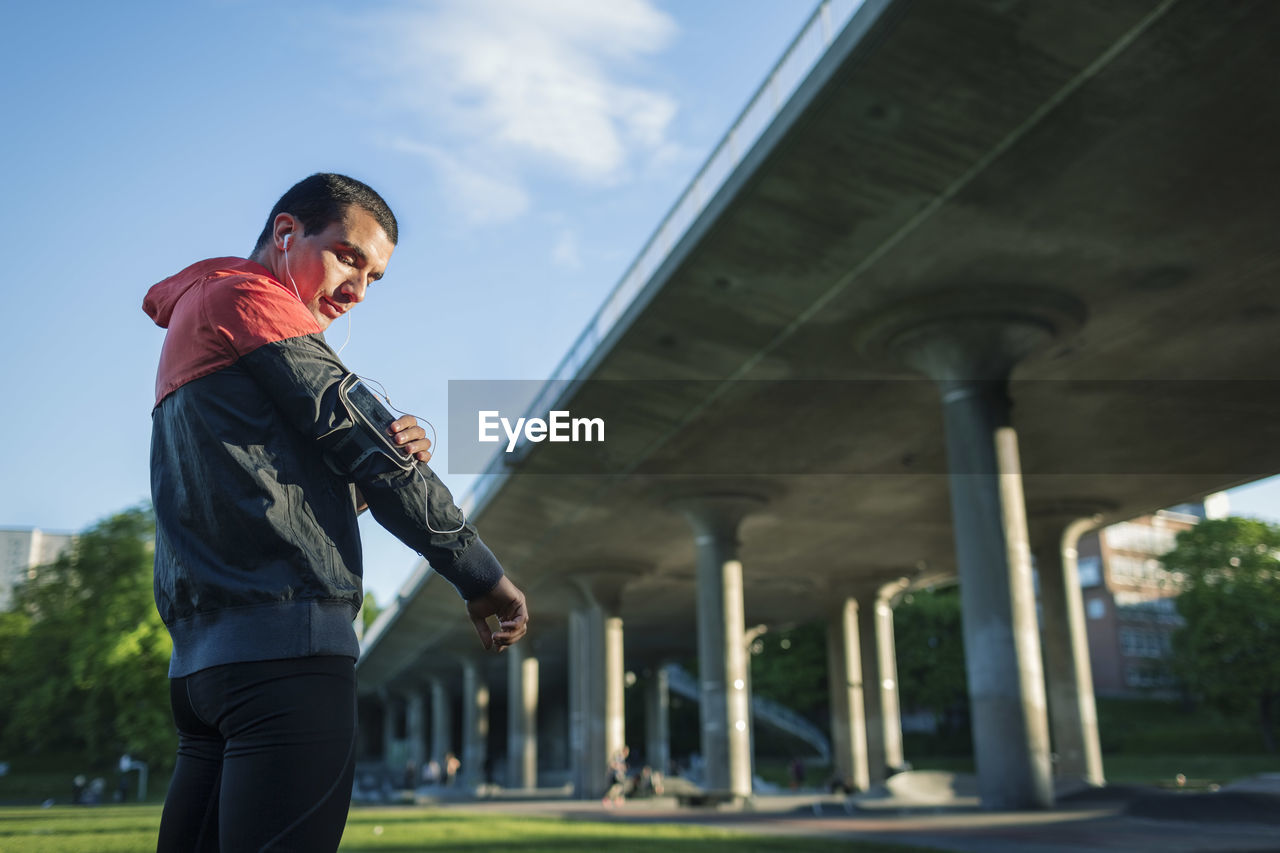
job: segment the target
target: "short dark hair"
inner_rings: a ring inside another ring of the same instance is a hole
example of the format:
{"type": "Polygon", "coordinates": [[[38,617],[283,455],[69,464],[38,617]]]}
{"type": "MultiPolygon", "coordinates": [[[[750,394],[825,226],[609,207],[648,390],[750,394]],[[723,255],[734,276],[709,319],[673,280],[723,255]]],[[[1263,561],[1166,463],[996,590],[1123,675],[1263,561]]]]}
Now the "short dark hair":
{"type": "Polygon", "coordinates": [[[363,182],[343,175],[331,173],[316,173],[298,182],[279,199],[272,210],[254,248],[254,254],[266,247],[272,239],[275,218],[282,213],[290,213],[302,223],[304,235],[322,231],[331,224],[342,219],[348,207],[355,205],[369,213],[381,227],[392,244],[398,244],[398,226],[395,216],[379,194],[363,182]]]}

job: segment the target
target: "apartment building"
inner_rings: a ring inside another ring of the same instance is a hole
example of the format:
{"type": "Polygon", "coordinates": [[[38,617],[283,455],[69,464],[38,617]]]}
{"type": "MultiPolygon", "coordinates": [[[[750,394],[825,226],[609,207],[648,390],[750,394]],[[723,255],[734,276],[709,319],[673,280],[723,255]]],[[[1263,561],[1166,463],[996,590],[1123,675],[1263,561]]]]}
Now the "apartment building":
{"type": "Polygon", "coordinates": [[[1159,695],[1172,687],[1172,679],[1165,663],[1170,652],[1172,635],[1181,623],[1175,603],[1179,588],[1178,579],[1163,568],[1158,557],[1174,547],[1177,533],[1190,528],[1203,519],[1225,517],[1230,511],[1226,494],[1209,495],[1203,503],[1184,504],[1117,524],[1081,537],[1077,550],[1095,692],[1105,696],[1159,695]]]}
{"type": "Polygon", "coordinates": [[[39,566],[52,562],[74,541],[74,534],[43,531],[37,528],[0,528],[0,611],[8,610],[12,606],[13,592],[19,585],[37,579],[39,566]]]}

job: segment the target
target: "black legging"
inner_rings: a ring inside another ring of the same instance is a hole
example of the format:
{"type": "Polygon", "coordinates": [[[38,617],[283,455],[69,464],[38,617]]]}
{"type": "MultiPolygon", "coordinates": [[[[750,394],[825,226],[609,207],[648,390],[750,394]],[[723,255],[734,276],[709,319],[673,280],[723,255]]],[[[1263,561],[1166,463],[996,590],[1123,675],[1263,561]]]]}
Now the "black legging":
{"type": "Polygon", "coordinates": [[[218,666],[170,681],[171,703],[180,738],[177,763],[163,811],[158,842],[159,853],[218,853],[228,851],[336,851],[348,814],[354,774],[356,715],[354,660],[336,656],[278,660],[218,666]]]}

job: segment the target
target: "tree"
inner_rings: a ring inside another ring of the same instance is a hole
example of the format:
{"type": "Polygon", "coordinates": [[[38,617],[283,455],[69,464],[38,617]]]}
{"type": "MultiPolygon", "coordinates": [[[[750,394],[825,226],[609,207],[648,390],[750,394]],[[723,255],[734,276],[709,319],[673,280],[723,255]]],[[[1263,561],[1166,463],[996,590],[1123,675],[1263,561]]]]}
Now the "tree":
{"type": "Polygon", "coordinates": [[[908,594],[894,610],[894,628],[900,698],[904,710],[930,710],[938,717],[943,734],[965,737],[968,731],[968,700],[959,588],[954,586],[937,590],[924,590],[908,594]]]}
{"type": "Polygon", "coordinates": [[[1266,750],[1276,752],[1275,713],[1280,697],[1280,526],[1241,517],[1205,521],[1177,535],[1175,548],[1160,559],[1182,587],[1176,606],[1185,623],[1173,636],[1173,670],[1193,694],[1227,714],[1238,713],[1254,707],[1266,750]]]}
{"type": "Polygon", "coordinates": [[[152,594],[152,556],[155,520],[148,508],[135,508],[108,518],[81,534],[73,547],[15,591],[15,609],[0,616],[0,708],[0,740],[7,752],[38,753],[54,749],[76,750],[91,762],[113,761],[124,751],[162,769],[171,765],[177,740],[169,709],[167,669],[172,643],[155,609],[152,594]]]}
{"type": "Polygon", "coordinates": [[[372,591],[366,590],[363,595],[362,622],[362,627],[366,637],[371,627],[381,613],[382,609],[379,605],[372,591]]]}
{"type": "Polygon", "coordinates": [[[825,624],[819,622],[804,624],[763,634],[752,645],[750,661],[753,694],[768,698],[817,722],[826,720],[828,703],[825,624]]]}

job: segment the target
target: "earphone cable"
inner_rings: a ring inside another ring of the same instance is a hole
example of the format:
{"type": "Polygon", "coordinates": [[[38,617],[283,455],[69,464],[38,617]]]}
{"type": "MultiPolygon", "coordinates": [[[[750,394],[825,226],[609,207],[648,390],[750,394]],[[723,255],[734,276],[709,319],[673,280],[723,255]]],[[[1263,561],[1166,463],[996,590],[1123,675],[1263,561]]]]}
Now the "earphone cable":
{"type": "MultiPolygon", "coordinates": [[[[437,530],[431,526],[429,512],[429,483],[418,467],[416,459],[412,468],[424,485],[424,522],[430,532],[441,535],[449,535],[461,531],[467,524],[465,513],[460,507],[458,512],[462,513],[462,522],[456,529],[445,531],[437,530]]],[[[434,449],[437,445],[437,432],[435,426],[428,420],[399,409],[392,404],[385,387],[375,379],[356,374],[358,378],[380,389],[383,400],[390,409],[402,415],[410,415],[431,429],[431,445],[434,449]]],[[[292,276],[288,256],[288,235],[286,235],[283,251],[286,275],[299,301],[303,302],[300,292],[292,276]]],[[[350,341],[352,328],[351,312],[347,310],[348,330],[346,339],[337,352],[339,357],[350,341]]]]}
{"type": "MultiPolygon", "coordinates": [[[[376,386],[380,391],[380,396],[389,409],[402,415],[412,416],[420,422],[430,428],[431,436],[431,447],[436,448],[437,434],[435,426],[429,420],[397,408],[392,404],[384,386],[376,380],[359,374],[355,374],[358,378],[372,386],[376,386]]],[[[467,522],[464,510],[458,509],[462,516],[462,523],[457,527],[451,530],[444,531],[433,528],[430,523],[429,512],[429,485],[425,477],[420,470],[415,459],[413,469],[422,481],[424,488],[424,521],[429,531],[436,534],[447,535],[459,532],[466,526],[467,522]]]]}

